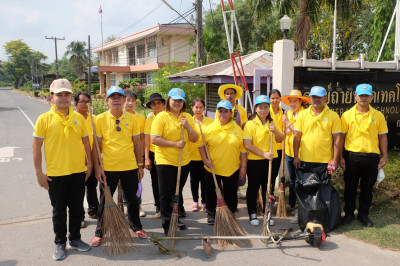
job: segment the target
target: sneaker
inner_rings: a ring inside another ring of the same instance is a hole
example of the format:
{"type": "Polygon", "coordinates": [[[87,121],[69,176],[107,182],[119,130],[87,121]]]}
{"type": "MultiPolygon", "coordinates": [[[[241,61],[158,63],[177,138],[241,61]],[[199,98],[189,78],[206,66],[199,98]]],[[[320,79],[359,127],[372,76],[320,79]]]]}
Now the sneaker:
{"type": "Polygon", "coordinates": [[[203,203],[201,207],[201,211],[205,212],[206,214],[208,212],[206,208],[206,204],[203,203]]]}
{"type": "Polygon", "coordinates": [[[79,239],[77,240],[73,240],[69,241],[69,245],[71,249],[77,249],[79,251],[87,251],[91,250],[91,246],[79,239]]]}
{"type": "Polygon", "coordinates": [[[199,206],[197,202],[194,202],[192,208],[192,212],[198,212],[199,210],[199,206]]]}
{"type": "Polygon", "coordinates": [[[145,217],[146,215],[146,214],[142,209],[140,205],[139,207],[139,213],[140,217],[145,217]]]}
{"type": "Polygon", "coordinates": [[[81,224],[81,228],[86,228],[87,226],[87,225],[84,219],[82,219],[81,224]]]}
{"type": "Polygon", "coordinates": [[[208,213],[207,217],[207,221],[208,225],[213,226],[215,223],[215,215],[214,215],[210,213],[208,213]]]}
{"type": "Polygon", "coordinates": [[[65,258],[65,253],[66,245],[65,243],[63,244],[56,244],[55,250],[53,255],[53,259],[57,261],[62,260],[65,258]]]}
{"type": "Polygon", "coordinates": [[[159,211],[155,213],[152,217],[153,218],[161,218],[161,211],[159,211]]]}
{"type": "Polygon", "coordinates": [[[257,218],[257,214],[254,213],[250,215],[250,224],[254,226],[258,226],[259,224],[259,222],[257,218]]]}
{"type": "Polygon", "coordinates": [[[298,224],[298,214],[296,213],[294,217],[290,220],[290,223],[294,224],[298,224]]]}
{"type": "Polygon", "coordinates": [[[274,220],[272,219],[270,219],[269,224],[270,226],[274,226],[275,224],[274,220]]]}
{"type": "Polygon", "coordinates": [[[89,218],[93,219],[97,219],[97,215],[95,214],[89,214],[89,218]]]}

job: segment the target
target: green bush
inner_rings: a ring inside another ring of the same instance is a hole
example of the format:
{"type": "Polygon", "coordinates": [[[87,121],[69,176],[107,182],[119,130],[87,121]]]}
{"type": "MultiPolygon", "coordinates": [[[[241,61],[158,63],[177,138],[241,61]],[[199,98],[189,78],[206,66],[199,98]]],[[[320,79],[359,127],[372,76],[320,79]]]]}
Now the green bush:
{"type": "Polygon", "coordinates": [[[100,89],[100,83],[92,83],[91,86],[92,94],[96,94],[99,93],[100,89]]]}

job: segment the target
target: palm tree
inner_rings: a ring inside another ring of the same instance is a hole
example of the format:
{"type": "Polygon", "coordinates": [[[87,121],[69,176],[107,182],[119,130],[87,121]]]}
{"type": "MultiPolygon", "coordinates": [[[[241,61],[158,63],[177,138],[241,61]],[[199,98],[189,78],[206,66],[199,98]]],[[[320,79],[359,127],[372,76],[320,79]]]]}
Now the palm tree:
{"type": "MultiPolygon", "coordinates": [[[[275,8],[282,16],[285,14],[294,14],[296,9],[299,10],[299,18],[296,25],[295,37],[297,44],[298,50],[305,50],[308,43],[312,25],[318,22],[318,15],[320,12],[320,6],[327,3],[332,10],[334,8],[335,0],[262,0],[249,0],[249,5],[254,11],[254,19],[261,19],[270,14],[275,8]]],[[[363,0],[337,0],[338,12],[339,15],[344,18],[348,18],[351,14],[351,10],[354,8],[359,8],[362,4],[363,0]]]]}
{"type": "Polygon", "coordinates": [[[79,76],[84,72],[84,69],[87,63],[87,56],[86,43],[84,42],[76,41],[72,41],[67,47],[67,51],[65,52],[65,56],[69,56],[69,62],[73,68],[76,75],[79,76]]]}

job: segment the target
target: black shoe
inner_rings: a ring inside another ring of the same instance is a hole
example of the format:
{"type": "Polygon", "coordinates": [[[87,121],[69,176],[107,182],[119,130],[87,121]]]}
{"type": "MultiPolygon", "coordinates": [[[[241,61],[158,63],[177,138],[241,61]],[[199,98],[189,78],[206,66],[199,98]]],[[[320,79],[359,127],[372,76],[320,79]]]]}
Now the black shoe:
{"type": "Polygon", "coordinates": [[[349,214],[351,215],[345,215],[342,220],[342,225],[345,226],[349,226],[355,218],[354,214],[349,214]]]}
{"type": "Polygon", "coordinates": [[[186,230],[186,225],[180,221],[178,219],[178,226],[179,230],[186,230]]]}
{"type": "Polygon", "coordinates": [[[358,217],[357,217],[360,222],[361,222],[363,226],[368,227],[372,227],[374,226],[372,221],[371,221],[367,215],[358,215],[358,217]]]}
{"type": "Polygon", "coordinates": [[[180,206],[179,208],[179,212],[178,210],[179,217],[186,217],[186,212],[183,206],[182,209],[180,206]]]}
{"type": "Polygon", "coordinates": [[[165,236],[168,236],[168,228],[164,228],[164,232],[165,236]]]}
{"type": "Polygon", "coordinates": [[[210,216],[210,213],[207,217],[207,221],[208,225],[213,226],[215,223],[215,216],[211,214],[210,216]]]}

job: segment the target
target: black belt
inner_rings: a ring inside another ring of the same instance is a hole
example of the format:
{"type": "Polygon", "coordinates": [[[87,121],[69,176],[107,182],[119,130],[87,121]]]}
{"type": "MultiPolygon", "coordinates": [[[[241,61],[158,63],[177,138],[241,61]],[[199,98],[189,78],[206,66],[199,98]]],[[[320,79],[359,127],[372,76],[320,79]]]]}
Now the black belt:
{"type": "Polygon", "coordinates": [[[376,157],[378,156],[379,158],[379,154],[375,153],[370,153],[354,152],[345,150],[345,152],[346,152],[350,155],[358,156],[363,157],[376,157]]]}

